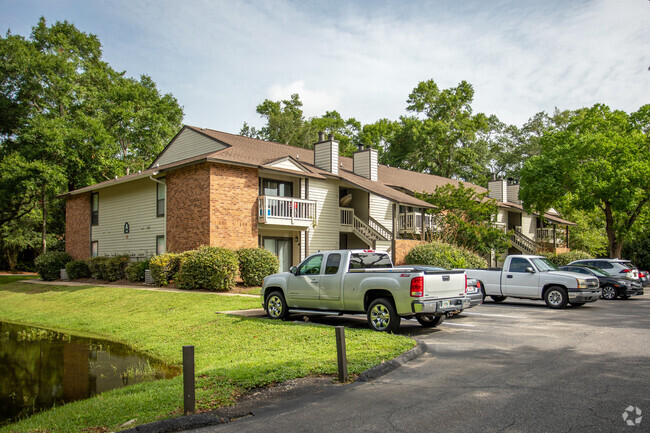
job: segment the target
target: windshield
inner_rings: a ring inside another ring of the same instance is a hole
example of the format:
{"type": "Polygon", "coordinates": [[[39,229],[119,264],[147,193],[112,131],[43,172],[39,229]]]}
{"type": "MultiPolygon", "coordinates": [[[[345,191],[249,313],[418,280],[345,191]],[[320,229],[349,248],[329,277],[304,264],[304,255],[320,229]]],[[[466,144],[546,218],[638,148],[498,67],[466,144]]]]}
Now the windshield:
{"type": "Polygon", "coordinates": [[[586,267],[596,276],[607,277],[610,276],[606,273],[597,268],[589,266],[590,267],[586,267]]]}
{"type": "Polygon", "coordinates": [[[536,267],[540,272],[545,272],[554,270],[558,270],[557,266],[551,262],[546,258],[532,258],[531,260],[536,267]]]}

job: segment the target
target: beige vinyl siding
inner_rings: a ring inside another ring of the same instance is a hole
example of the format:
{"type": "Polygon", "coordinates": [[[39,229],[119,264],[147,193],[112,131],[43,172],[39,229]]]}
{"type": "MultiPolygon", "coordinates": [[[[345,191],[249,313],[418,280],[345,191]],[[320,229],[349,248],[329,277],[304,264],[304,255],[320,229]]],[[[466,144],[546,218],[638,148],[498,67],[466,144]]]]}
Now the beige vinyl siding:
{"type": "Polygon", "coordinates": [[[309,250],[308,254],[312,254],[320,250],[323,251],[327,250],[338,249],[339,243],[339,187],[337,183],[314,179],[309,180],[309,199],[317,201],[318,213],[317,226],[310,229],[309,234],[309,250]]]}
{"type": "Polygon", "coordinates": [[[285,159],[285,160],[277,162],[269,165],[272,167],[280,168],[284,169],[296,171],[303,172],[303,169],[298,166],[290,160],[289,159],[285,159]]]}
{"type": "Polygon", "coordinates": [[[156,236],[165,235],[165,217],[156,217],[157,183],[147,178],[106,188],[99,190],[99,224],[91,227],[91,241],[98,241],[99,256],[108,256],[120,254],[128,254],[134,257],[148,257],[154,255],[156,250],[156,236]],[[124,234],[124,225],[129,222],[129,234],[124,234]]]}
{"type": "Polygon", "coordinates": [[[536,217],[525,212],[522,216],[522,233],[531,239],[535,239],[536,235],[536,217]]]}
{"type": "Polygon", "coordinates": [[[338,174],[338,142],[332,141],[326,142],[316,143],[314,147],[315,161],[315,166],[334,174],[338,174]]]}
{"type": "Polygon", "coordinates": [[[156,162],[157,164],[162,165],[178,161],[200,155],[211,153],[225,148],[225,146],[190,129],[184,129],[166,149],[156,162]]]}
{"type": "Polygon", "coordinates": [[[392,203],[388,200],[384,198],[377,196],[373,194],[370,194],[369,202],[370,206],[369,212],[371,217],[373,218],[382,225],[389,231],[392,231],[392,203]]]}

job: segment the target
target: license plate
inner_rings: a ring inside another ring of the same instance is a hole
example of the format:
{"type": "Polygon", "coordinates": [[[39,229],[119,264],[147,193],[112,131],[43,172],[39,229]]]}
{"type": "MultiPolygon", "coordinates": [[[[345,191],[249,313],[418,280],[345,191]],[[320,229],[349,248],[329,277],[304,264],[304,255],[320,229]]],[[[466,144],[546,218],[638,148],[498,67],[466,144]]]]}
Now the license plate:
{"type": "Polygon", "coordinates": [[[451,305],[449,300],[444,300],[446,301],[442,301],[442,308],[445,308],[450,306],[451,305]]]}

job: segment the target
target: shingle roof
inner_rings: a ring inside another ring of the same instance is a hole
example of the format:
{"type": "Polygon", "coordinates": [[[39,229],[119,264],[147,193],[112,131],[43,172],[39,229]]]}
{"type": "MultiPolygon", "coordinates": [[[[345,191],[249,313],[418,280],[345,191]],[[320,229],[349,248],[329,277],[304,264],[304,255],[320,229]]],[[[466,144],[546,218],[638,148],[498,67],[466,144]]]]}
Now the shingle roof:
{"type": "MultiPolygon", "coordinates": [[[[156,171],[163,172],[182,166],[206,161],[228,163],[250,166],[295,174],[293,171],[266,166],[270,163],[287,156],[296,160],[306,171],[300,175],[315,178],[337,178],[397,203],[419,207],[432,208],[433,206],[412,196],[416,192],[433,193],[437,187],[449,184],[458,185],[460,181],[439,176],[380,165],[378,169],[378,181],[373,181],[354,174],[352,158],[339,156],[340,167],[338,176],[314,166],[314,150],[256,139],[214,130],[186,125],[185,127],[212,138],[226,146],[224,149],[157,167],[151,167],[144,171],[72,191],[63,195],[77,194],[152,175],[156,171]]],[[[574,224],[548,213],[544,217],[562,224],[574,224]]],[[[480,193],[487,192],[486,188],[466,182],[462,183],[480,193]]],[[[499,206],[524,211],[520,205],[498,202],[499,206]]]]}

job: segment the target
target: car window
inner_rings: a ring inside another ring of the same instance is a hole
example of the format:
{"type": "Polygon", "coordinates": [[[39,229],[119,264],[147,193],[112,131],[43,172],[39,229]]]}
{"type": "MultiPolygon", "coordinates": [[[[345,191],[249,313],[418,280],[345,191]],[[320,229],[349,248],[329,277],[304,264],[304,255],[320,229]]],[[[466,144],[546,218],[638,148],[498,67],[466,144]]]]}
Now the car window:
{"type": "Polygon", "coordinates": [[[299,267],[298,275],[316,275],[320,274],[323,259],[323,255],[319,254],[308,259],[299,267]]]}
{"type": "Polygon", "coordinates": [[[537,269],[541,272],[551,271],[555,271],[558,270],[557,266],[551,262],[546,258],[532,258],[531,260],[537,269]]]}
{"type": "Polygon", "coordinates": [[[526,272],[526,268],[531,267],[531,266],[530,262],[526,259],[522,258],[512,258],[511,261],[510,265],[509,272],[517,272],[521,273],[526,272]]]}
{"type": "Polygon", "coordinates": [[[587,269],[579,267],[572,267],[568,269],[571,272],[575,272],[583,274],[591,274],[587,269]]]}
{"type": "Polygon", "coordinates": [[[325,269],[325,274],[335,274],[338,272],[340,264],[341,258],[341,254],[337,253],[333,253],[328,256],[325,269]]]}
{"type": "Polygon", "coordinates": [[[632,269],[636,269],[636,267],[630,262],[621,262],[619,263],[627,268],[632,269]]]}
{"type": "Polygon", "coordinates": [[[613,264],[612,264],[608,262],[598,262],[598,267],[601,269],[612,269],[614,268],[613,264]]]}
{"type": "Polygon", "coordinates": [[[392,268],[392,263],[389,256],[384,253],[352,253],[350,260],[350,269],[384,268],[392,268]]]}
{"type": "Polygon", "coordinates": [[[606,273],[597,268],[591,267],[589,267],[588,270],[589,271],[595,276],[606,277],[610,275],[606,273]]]}

